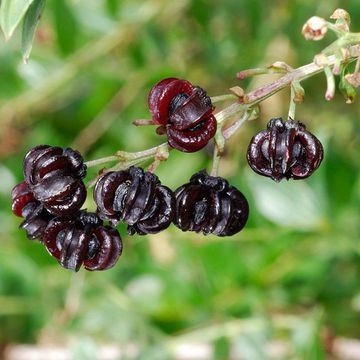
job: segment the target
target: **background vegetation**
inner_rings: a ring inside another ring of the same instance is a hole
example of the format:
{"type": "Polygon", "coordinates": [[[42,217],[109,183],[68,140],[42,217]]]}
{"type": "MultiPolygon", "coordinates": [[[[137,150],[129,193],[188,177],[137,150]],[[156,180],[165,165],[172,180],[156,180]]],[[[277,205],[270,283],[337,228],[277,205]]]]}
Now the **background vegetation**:
{"type": "MultiPolygon", "coordinates": [[[[245,162],[246,147],[253,134],[263,128],[271,117],[286,116],[289,93],[285,90],[261,104],[261,118],[245,125],[227,146],[227,153],[219,173],[244,192],[252,206],[247,228],[231,238],[218,238],[181,232],[173,226],[157,236],[128,237],[123,227],[124,253],[116,267],[104,273],[72,273],[59,267],[39,243],[26,240],[24,232],[17,230],[20,220],[11,214],[9,194],[13,186],[22,180],[22,158],[29,148],[40,143],[76,147],[89,160],[112,154],[117,150],[136,151],[154,146],[164,141],[150,128],[136,128],[130,123],[136,118],[148,118],[147,93],[155,82],[166,76],[185,78],[205,88],[211,96],[227,93],[229,87],[239,84],[235,77],[237,71],[282,60],[295,67],[310,62],[332,37],[316,43],[304,41],[300,31],[304,22],[312,15],[328,17],[337,6],[347,9],[353,17],[353,32],[360,29],[360,3],[356,0],[341,1],[179,0],[120,1],[56,0],[47,2],[35,39],[33,51],[28,64],[23,64],[19,32],[8,42],[1,40],[0,57],[0,347],[15,343],[55,344],[68,346],[76,359],[98,359],[101,344],[135,344],[139,359],[167,359],[177,344],[191,340],[212,344],[215,359],[228,359],[230,348],[244,359],[266,359],[270,356],[265,345],[269,342],[285,341],[287,358],[300,359],[325,359],[335,337],[360,338],[360,228],[359,221],[360,199],[360,105],[346,105],[340,92],[330,104],[324,100],[325,80],[322,74],[303,83],[306,93],[305,103],[297,108],[297,117],[319,136],[325,147],[325,159],[319,170],[310,180],[277,184],[253,174],[245,162]]],[[[160,165],[156,172],[163,182],[174,189],[188,180],[194,172],[211,166],[211,148],[196,154],[172,153],[168,161],[160,165]]],[[[271,75],[240,83],[248,89],[273,80],[271,75]]],[[[90,196],[85,207],[95,209],[90,196]]],[[[87,180],[96,174],[92,169],[87,180]]]]}

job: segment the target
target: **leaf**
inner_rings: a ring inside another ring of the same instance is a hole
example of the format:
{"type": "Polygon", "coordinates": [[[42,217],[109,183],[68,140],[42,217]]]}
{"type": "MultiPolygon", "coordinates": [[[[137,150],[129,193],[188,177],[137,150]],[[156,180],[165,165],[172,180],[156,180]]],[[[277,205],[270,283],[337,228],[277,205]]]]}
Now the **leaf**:
{"type": "Polygon", "coordinates": [[[22,47],[23,59],[26,64],[32,50],[32,46],[36,28],[40,19],[43,10],[45,5],[46,0],[34,0],[34,1],[29,8],[25,15],[22,30],[22,47]]]}
{"type": "Polygon", "coordinates": [[[58,45],[62,54],[67,55],[74,51],[76,47],[76,41],[78,33],[77,19],[74,14],[73,9],[69,5],[67,0],[56,0],[53,4],[53,8],[55,25],[57,37],[58,45]]]}
{"type": "Polygon", "coordinates": [[[0,10],[0,25],[4,33],[6,41],[10,39],[19,23],[34,0],[2,0],[0,10]]]}

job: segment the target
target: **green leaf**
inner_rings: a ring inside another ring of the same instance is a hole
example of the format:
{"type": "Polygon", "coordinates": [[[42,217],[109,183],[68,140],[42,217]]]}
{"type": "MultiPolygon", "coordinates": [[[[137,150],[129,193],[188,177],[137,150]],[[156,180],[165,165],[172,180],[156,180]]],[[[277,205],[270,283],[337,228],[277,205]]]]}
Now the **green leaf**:
{"type": "Polygon", "coordinates": [[[34,1],[29,8],[25,15],[22,30],[22,47],[23,59],[25,63],[27,62],[31,52],[34,37],[36,28],[41,16],[41,14],[44,8],[46,0],[34,0],[34,1]]]}
{"type": "Polygon", "coordinates": [[[75,50],[76,46],[76,42],[78,31],[77,21],[73,11],[67,0],[56,0],[53,4],[54,18],[57,37],[58,45],[62,54],[67,55],[71,53],[75,50]]]}
{"type": "Polygon", "coordinates": [[[16,28],[25,14],[31,4],[32,4],[33,0],[2,0],[0,10],[0,25],[4,33],[6,41],[10,39],[14,32],[16,28]]]}

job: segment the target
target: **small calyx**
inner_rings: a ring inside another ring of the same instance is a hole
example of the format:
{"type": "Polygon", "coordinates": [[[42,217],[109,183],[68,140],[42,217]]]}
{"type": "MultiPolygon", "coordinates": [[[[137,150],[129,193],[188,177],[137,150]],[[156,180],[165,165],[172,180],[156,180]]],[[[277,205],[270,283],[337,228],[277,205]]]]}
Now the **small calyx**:
{"type": "Polygon", "coordinates": [[[122,252],[122,242],[118,231],[108,226],[103,226],[102,222],[95,213],[89,213],[85,211],[80,211],[76,217],[54,217],[48,224],[44,232],[43,238],[43,242],[49,253],[56,258],[61,266],[74,271],[78,271],[83,264],[85,269],[90,271],[99,270],[107,270],[115,265],[122,252]]]}
{"type": "Polygon", "coordinates": [[[245,225],[247,221],[249,212],[249,208],[247,200],[241,192],[231,185],[224,178],[210,176],[203,170],[192,176],[190,182],[180,187],[175,191],[176,207],[176,212],[174,222],[177,227],[184,231],[190,231],[201,232],[205,235],[212,234],[219,236],[230,236],[239,232],[245,225]]]}
{"type": "Polygon", "coordinates": [[[45,209],[55,216],[65,216],[70,215],[79,210],[83,204],[86,198],[86,188],[82,180],[86,175],[86,167],[81,156],[78,152],[68,148],[55,147],[46,145],[39,145],[30,150],[26,155],[23,162],[23,170],[25,181],[33,194],[35,199],[42,203],[45,209]]]}
{"type": "Polygon", "coordinates": [[[247,155],[247,159],[250,166],[254,171],[261,175],[269,177],[276,181],[284,179],[303,179],[309,177],[319,166],[323,158],[323,148],[321,143],[314,135],[307,131],[305,125],[299,122],[292,120],[285,122],[280,118],[276,118],[269,121],[266,130],[259,133],[253,137],[248,147],[247,155]]]}
{"type": "Polygon", "coordinates": [[[217,123],[213,113],[214,109],[210,98],[202,88],[194,86],[188,81],[175,78],[166,78],[157,83],[151,90],[148,99],[149,108],[155,124],[161,125],[160,133],[165,129],[170,146],[184,152],[195,152],[206,146],[209,140],[214,137],[217,127],[217,123]]]}
{"type": "Polygon", "coordinates": [[[101,219],[108,220],[114,225],[121,221],[128,223],[128,232],[130,235],[137,233],[141,235],[157,233],[167,228],[173,220],[174,210],[174,197],[173,193],[168,187],[161,185],[157,176],[150,172],[145,172],[141,168],[132,166],[128,170],[108,172],[101,176],[95,185],[94,194],[94,199],[97,206],[97,213],[101,219]]]}

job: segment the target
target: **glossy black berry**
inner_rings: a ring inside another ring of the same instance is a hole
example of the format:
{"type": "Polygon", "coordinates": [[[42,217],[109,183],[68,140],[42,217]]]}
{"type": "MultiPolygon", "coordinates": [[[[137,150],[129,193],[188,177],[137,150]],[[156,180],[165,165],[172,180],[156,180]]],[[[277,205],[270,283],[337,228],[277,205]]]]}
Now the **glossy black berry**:
{"type": "Polygon", "coordinates": [[[149,108],[153,116],[153,122],[164,127],[168,138],[168,142],[172,147],[185,152],[194,152],[203,148],[216,133],[217,123],[213,113],[214,109],[210,98],[202,88],[194,86],[188,81],[175,78],[166,78],[154,85],[150,92],[148,100],[149,108]]]}
{"type": "Polygon", "coordinates": [[[115,225],[120,221],[125,221],[128,225],[128,233],[132,234],[136,233],[141,234],[156,233],[168,227],[173,218],[174,198],[172,191],[161,184],[157,176],[149,172],[144,172],[141,168],[133,166],[126,170],[106,173],[100,177],[95,186],[94,193],[94,199],[98,207],[97,211],[100,218],[108,220],[115,225]]]}
{"type": "Polygon", "coordinates": [[[209,176],[205,171],[201,171],[193,176],[188,183],[182,186],[175,191],[176,205],[176,211],[174,219],[175,225],[184,231],[190,231],[201,232],[206,235],[210,233],[219,236],[230,236],[240,231],[245,225],[247,221],[249,212],[248,202],[242,193],[234,187],[230,185],[224,178],[209,176]]]}
{"type": "Polygon", "coordinates": [[[250,166],[254,171],[261,175],[269,177],[276,181],[284,179],[303,179],[309,177],[319,166],[323,158],[323,149],[322,145],[318,139],[306,129],[305,125],[299,122],[291,120],[284,122],[280,117],[270,120],[267,126],[267,130],[261,132],[254,136],[249,145],[247,153],[247,159],[250,166]]]}
{"type": "Polygon", "coordinates": [[[80,153],[69,148],[64,149],[59,147],[54,147],[46,145],[39,145],[29,151],[24,158],[23,167],[23,171],[25,180],[36,200],[40,201],[49,212],[58,216],[66,216],[76,213],[82,206],[86,198],[86,188],[82,180],[86,173],[86,167],[80,153]]]}
{"type": "Polygon", "coordinates": [[[94,271],[95,270],[107,270],[115,265],[122,252],[122,242],[119,234],[117,230],[103,225],[101,220],[93,213],[80,212],[77,217],[57,217],[50,221],[44,232],[43,241],[49,253],[58,260],[59,264],[63,267],[77,272],[83,264],[86,270],[94,271]]]}

